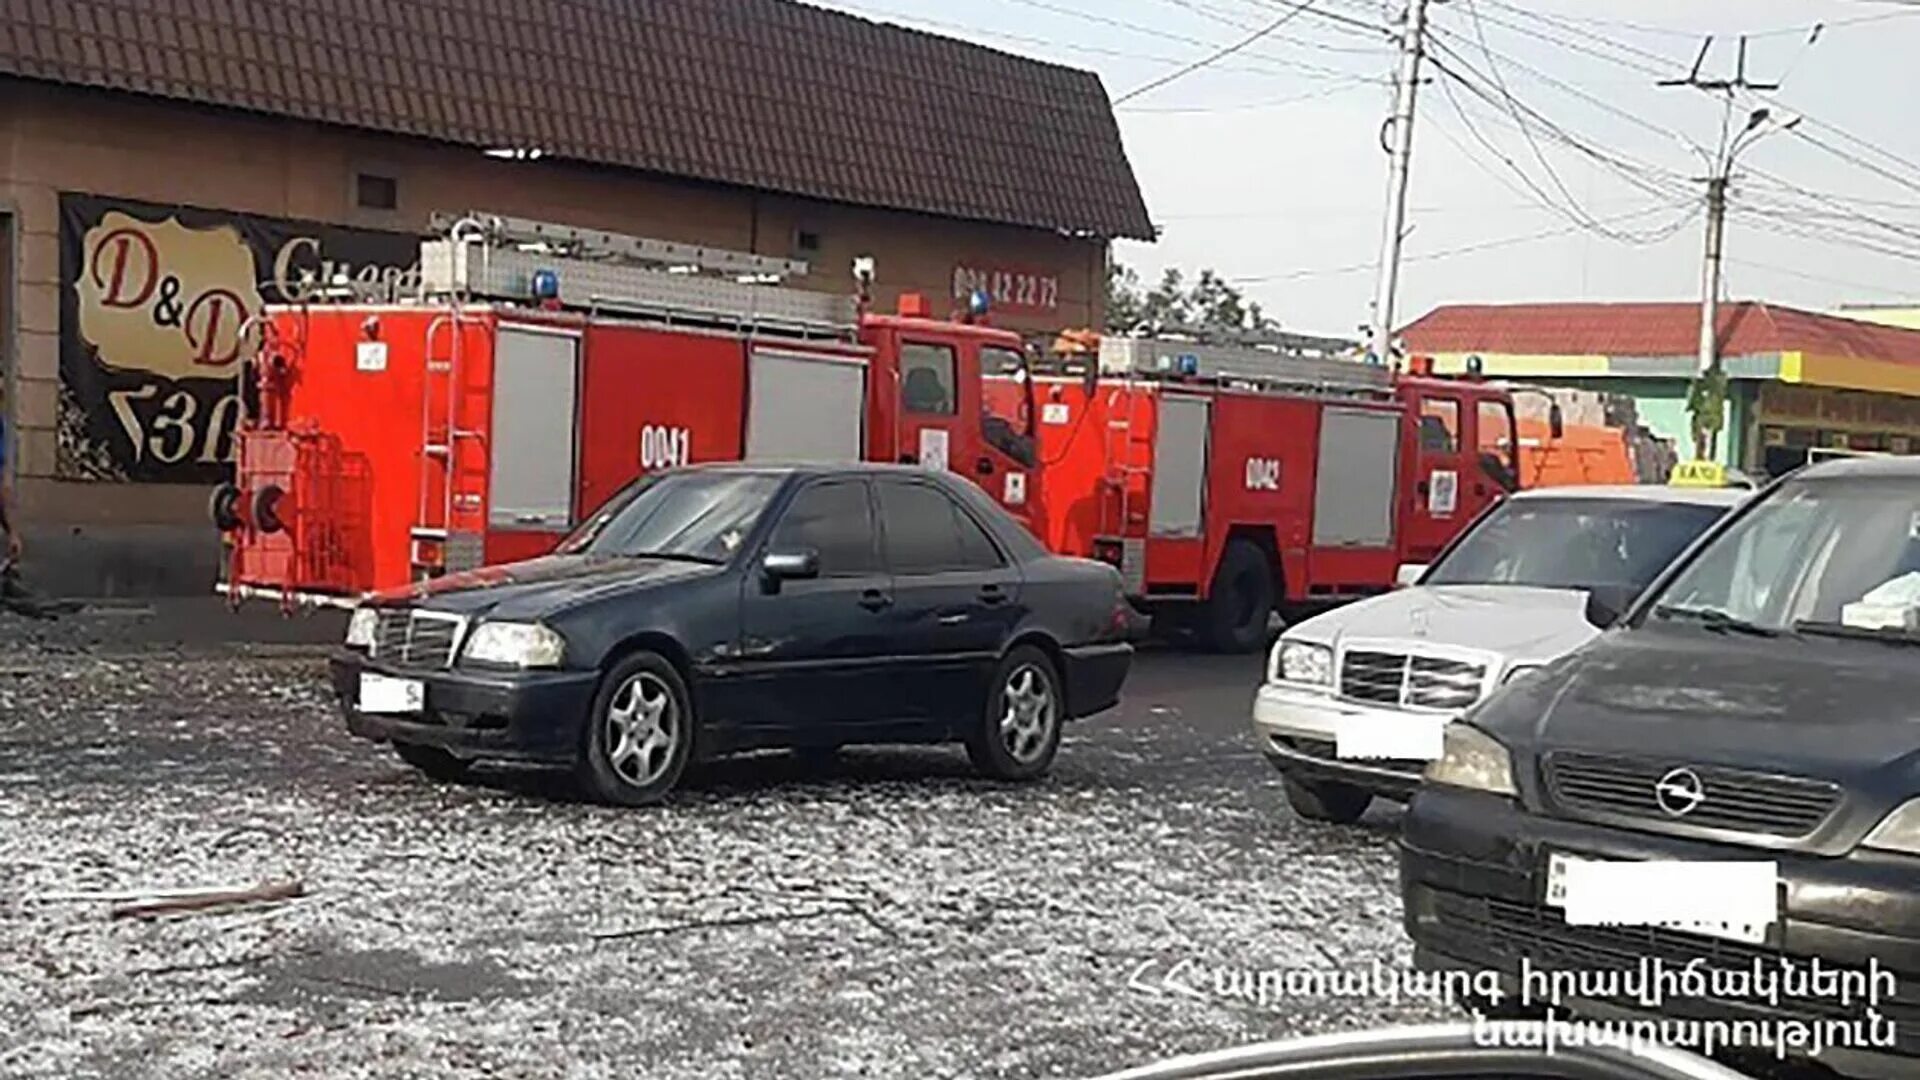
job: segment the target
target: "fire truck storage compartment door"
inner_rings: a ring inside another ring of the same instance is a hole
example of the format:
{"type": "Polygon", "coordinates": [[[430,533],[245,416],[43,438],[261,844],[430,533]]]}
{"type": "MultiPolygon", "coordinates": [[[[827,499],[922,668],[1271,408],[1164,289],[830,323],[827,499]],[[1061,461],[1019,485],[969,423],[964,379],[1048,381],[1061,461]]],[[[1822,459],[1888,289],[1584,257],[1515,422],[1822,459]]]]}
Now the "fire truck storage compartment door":
{"type": "Polygon", "coordinates": [[[751,355],[745,456],[746,460],[835,463],[861,461],[864,442],[866,364],[850,358],[756,349],[751,355]]]}
{"type": "Polygon", "coordinates": [[[490,523],[494,528],[560,532],[570,529],[572,494],[575,486],[577,393],[580,338],[576,335],[502,326],[497,333],[494,356],[491,446],[490,523]]]}
{"type": "Polygon", "coordinates": [[[1164,394],[1159,399],[1149,509],[1150,535],[1164,537],[1193,537],[1201,534],[1207,473],[1207,463],[1210,423],[1210,401],[1204,398],[1164,394]]]}
{"type": "Polygon", "coordinates": [[[1400,415],[1394,412],[1330,407],[1323,412],[1320,434],[1312,542],[1315,547],[1386,547],[1393,539],[1393,503],[1396,486],[1400,415]]]}

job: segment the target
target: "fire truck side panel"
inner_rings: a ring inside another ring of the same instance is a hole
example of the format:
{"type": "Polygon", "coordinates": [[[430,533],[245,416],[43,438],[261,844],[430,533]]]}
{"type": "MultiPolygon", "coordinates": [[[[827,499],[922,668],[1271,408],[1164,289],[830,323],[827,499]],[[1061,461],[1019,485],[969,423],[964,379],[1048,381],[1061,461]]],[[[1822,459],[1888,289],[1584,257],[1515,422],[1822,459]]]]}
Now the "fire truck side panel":
{"type": "Polygon", "coordinates": [[[1309,558],[1310,596],[1341,596],[1383,591],[1393,578],[1399,557],[1397,538],[1403,414],[1398,408],[1327,405],[1322,411],[1317,454],[1321,465],[1316,478],[1309,558]]]}
{"type": "MultiPolygon", "coordinates": [[[[242,584],[353,593],[409,579],[409,535],[420,509],[428,328],[435,313],[395,309],[291,308],[273,312],[271,339],[283,350],[293,370],[287,393],[288,430],[312,427],[338,440],[341,474],[364,476],[360,493],[345,506],[323,507],[311,491],[290,493],[306,516],[331,518],[343,549],[360,552],[340,581],[316,581],[307,576],[268,573],[257,579],[243,557],[252,535],[242,534],[242,584]]],[[[249,459],[242,484],[256,483],[258,463],[249,459]]],[[[469,348],[483,347],[484,333],[467,334],[469,348]]],[[[441,350],[447,349],[448,331],[440,330],[441,350]]],[[[280,437],[278,432],[261,432],[259,438],[280,437]]]]}
{"type": "Polygon", "coordinates": [[[1213,575],[1229,542],[1238,537],[1259,545],[1272,557],[1277,557],[1275,596],[1287,600],[1304,599],[1311,583],[1309,549],[1322,404],[1310,398],[1224,391],[1214,397],[1205,556],[1192,577],[1200,596],[1210,594],[1213,575]]]}
{"type": "Polygon", "coordinates": [[[861,460],[864,441],[863,421],[866,411],[868,365],[858,356],[794,349],[758,342],[750,345],[748,386],[745,413],[744,459],[757,461],[848,462],[861,460]]]}
{"type": "MultiPolygon", "coordinates": [[[[1097,395],[1091,404],[1080,379],[1040,375],[1034,383],[1036,476],[1026,499],[1032,530],[1050,551],[1088,556],[1092,537],[1099,531],[1101,500],[1106,496],[1106,463],[1100,440],[1106,425],[1097,395]]],[[[1026,392],[1015,379],[996,377],[984,380],[986,399],[996,411],[1017,409],[1026,392]]]]}
{"type": "Polygon", "coordinates": [[[593,324],[587,329],[580,416],[580,471],[575,506],[577,520],[585,520],[635,476],[690,463],[739,460],[743,452],[742,416],[746,399],[746,351],[744,339],[730,335],[671,332],[624,324],[593,324]]]}

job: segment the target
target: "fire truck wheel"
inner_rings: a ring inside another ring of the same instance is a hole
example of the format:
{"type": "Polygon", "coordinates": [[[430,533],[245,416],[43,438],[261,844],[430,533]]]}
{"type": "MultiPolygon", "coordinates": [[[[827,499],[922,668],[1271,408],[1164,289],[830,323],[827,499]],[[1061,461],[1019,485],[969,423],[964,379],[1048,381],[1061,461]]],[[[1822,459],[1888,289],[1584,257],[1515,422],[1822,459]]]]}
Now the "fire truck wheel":
{"type": "Polygon", "coordinates": [[[278,513],[284,493],[280,487],[269,485],[259,490],[255,496],[252,509],[252,515],[255,526],[262,532],[270,534],[279,532],[285,527],[278,513]]]}
{"type": "Polygon", "coordinates": [[[239,489],[231,482],[223,482],[213,489],[209,502],[209,511],[212,521],[220,531],[227,532],[240,528],[242,524],[239,514],[240,494],[239,489]]]}
{"type": "Polygon", "coordinates": [[[583,737],[581,758],[576,768],[576,780],[587,795],[600,801],[633,807],[661,802],[680,780],[694,743],[696,722],[686,684],[672,664],[656,653],[641,650],[622,659],[607,673],[596,696],[583,737]]]}
{"type": "Polygon", "coordinates": [[[405,762],[435,781],[451,782],[463,779],[471,769],[471,762],[459,758],[440,748],[416,744],[395,743],[394,748],[398,756],[405,762]]]}
{"type": "Polygon", "coordinates": [[[1266,554],[1257,546],[1244,540],[1235,540],[1228,544],[1218,567],[1210,594],[1200,615],[1200,631],[1206,645],[1215,652],[1246,653],[1260,648],[1266,641],[1268,620],[1273,606],[1273,577],[1266,554]]]}
{"type": "Polygon", "coordinates": [[[1051,659],[1037,647],[1022,645],[1010,651],[997,668],[979,727],[965,740],[969,757],[976,770],[995,779],[1023,781],[1037,779],[1049,771],[1061,738],[1065,704],[1059,678],[1051,659]]]}
{"type": "Polygon", "coordinates": [[[1373,795],[1365,790],[1336,782],[1324,781],[1307,782],[1287,775],[1283,780],[1288,803],[1296,814],[1305,819],[1336,824],[1351,824],[1359,820],[1371,803],[1373,795]]]}

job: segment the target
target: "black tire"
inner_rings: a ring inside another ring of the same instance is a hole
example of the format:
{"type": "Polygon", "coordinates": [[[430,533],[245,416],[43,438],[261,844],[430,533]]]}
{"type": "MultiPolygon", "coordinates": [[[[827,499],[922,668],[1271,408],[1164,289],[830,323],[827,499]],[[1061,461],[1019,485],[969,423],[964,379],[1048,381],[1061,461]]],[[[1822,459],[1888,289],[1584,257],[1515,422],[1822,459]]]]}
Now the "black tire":
{"type": "Polygon", "coordinates": [[[697,734],[697,720],[686,684],[676,667],[657,653],[641,650],[622,659],[602,679],[583,732],[574,779],[585,795],[598,801],[627,806],[653,805],[665,799],[684,774],[697,734]]]}
{"type": "Polygon", "coordinates": [[[402,760],[430,778],[442,782],[455,782],[463,779],[471,772],[472,763],[437,747],[406,743],[394,743],[394,750],[402,760]]]}
{"type": "Polygon", "coordinates": [[[1274,585],[1272,568],[1266,554],[1259,546],[1244,540],[1229,541],[1217,569],[1208,598],[1199,614],[1199,629],[1203,643],[1213,651],[1225,653],[1248,653],[1259,649],[1267,642],[1267,628],[1273,607],[1274,585]]]}
{"type": "Polygon", "coordinates": [[[279,509],[284,493],[280,487],[270,485],[259,490],[255,496],[252,508],[253,524],[260,532],[269,534],[278,533],[285,527],[279,513],[279,509]]]}
{"type": "Polygon", "coordinates": [[[1341,783],[1326,781],[1306,781],[1287,776],[1283,780],[1288,803],[1297,815],[1308,820],[1344,825],[1352,824],[1360,819],[1372,802],[1373,796],[1369,791],[1341,783]]]}
{"type": "Polygon", "coordinates": [[[1066,716],[1066,703],[1059,674],[1047,654],[1034,646],[1023,645],[1012,649],[996,668],[978,724],[965,740],[968,755],[975,768],[986,776],[1001,780],[1026,781],[1040,778],[1048,772],[1057,752],[1066,716]]]}
{"type": "Polygon", "coordinates": [[[213,522],[220,531],[229,532],[241,527],[242,523],[239,513],[240,493],[237,487],[231,482],[223,482],[214,488],[209,499],[209,514],[213,522]]]}

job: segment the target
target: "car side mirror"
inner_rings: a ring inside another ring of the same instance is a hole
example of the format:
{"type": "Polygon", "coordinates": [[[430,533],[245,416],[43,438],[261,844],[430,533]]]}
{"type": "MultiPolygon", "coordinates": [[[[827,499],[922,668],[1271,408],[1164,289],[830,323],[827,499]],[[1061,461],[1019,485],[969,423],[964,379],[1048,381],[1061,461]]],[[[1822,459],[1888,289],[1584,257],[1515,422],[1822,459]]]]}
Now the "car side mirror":
{"type": "Polygon", "coordinates": [[[764,578],[770,584],[776,586],[782,581],[812,579],[819,575],[819,557],[817,551],[805,549],[801,550],[770,552],[763,557],[761,567],[764,578]]]}
{"type": "Polygon", "coordinates": [[[1396,587],[1407,587],[1417,584],[1425,574],[1428,568],[1427,564],[1406,563],[1399,565],[1396,576],[1396,587]]]}

